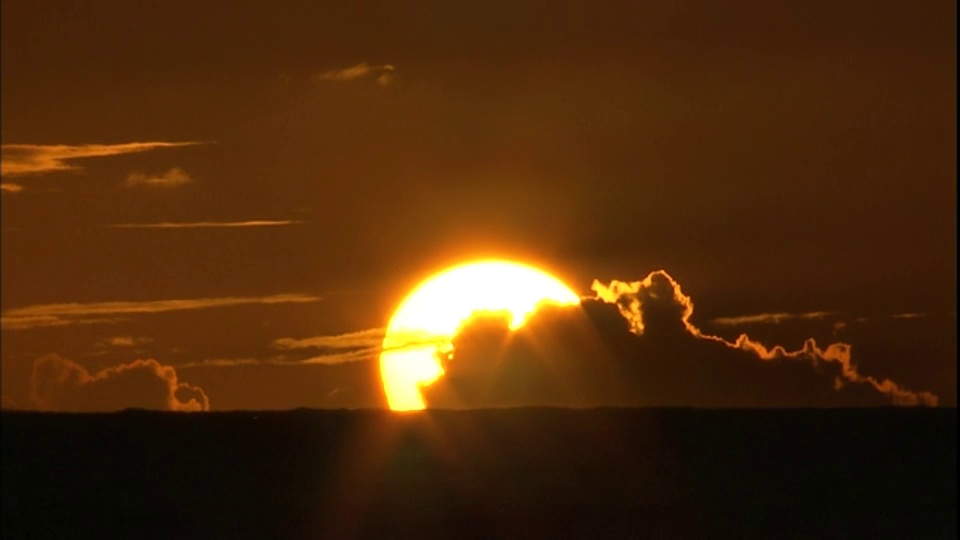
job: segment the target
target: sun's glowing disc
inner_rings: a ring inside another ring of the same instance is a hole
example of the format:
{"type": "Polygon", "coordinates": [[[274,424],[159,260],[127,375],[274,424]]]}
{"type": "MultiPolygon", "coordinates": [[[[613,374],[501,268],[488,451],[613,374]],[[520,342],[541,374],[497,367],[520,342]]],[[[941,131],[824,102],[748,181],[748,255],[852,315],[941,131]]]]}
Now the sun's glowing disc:
{"type": "Polygon", "coordinates": [[[435,381],[444,374],[437,354],[452,350],[451,341],[462,324],[476,312],[509,312],[511,330],[521,327],[541,303],[571,305],[580,303],[578,295],[556,278],[536,268],[510,261],[486,260],[455,266],[430,277],[417,286],[401,303],[393,315],[386,330],[380,361],[381,376],[390,408],[396,410],[415,410],[425,408],[419,388],[435,381]]]}

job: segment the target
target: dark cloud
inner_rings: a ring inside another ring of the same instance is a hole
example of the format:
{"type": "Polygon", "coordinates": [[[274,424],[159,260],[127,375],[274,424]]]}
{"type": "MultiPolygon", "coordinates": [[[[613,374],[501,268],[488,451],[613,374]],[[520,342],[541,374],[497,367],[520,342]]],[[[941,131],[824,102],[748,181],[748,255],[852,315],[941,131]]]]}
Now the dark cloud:
{"type": "Polygon", "coordinates": [[[533,316],[523,328],[511,333],[506,320],[493,315],[473,318],[454,339],[454,353],[444,360],[445,377],[422,391],[429,407],[488,407],[529,405],[590,406],[802,407],[810,406],[937,405],[937,397],[928,392],[913,392],[890,380],[861,374],[854,363],[851,345],[839,342],[820,347],[814,339],[807,339],[800,349],[790,351],[781,346],[766,346],[744,334],[732,341],[704,333],[690,322],[694,303],[666,272],[658,271],[637,282],[593,283],[597,298],[585,300],[580,306],[545,308],[533,316]]]}
{"type": "Polygon", "coordinates": [[[49,355],[38,359],[34,364],[31,380],[32,387],[31,396],[37,407],[44,410],[79,412],[98,412],[137,408],[182,411],[194,411],[209,410],[210,402],[203,388],[179,381],[175,368],[161,364],[155,360],[138,360],[104,369],[94,374],[75,362],[56,355],[49,355]]]}

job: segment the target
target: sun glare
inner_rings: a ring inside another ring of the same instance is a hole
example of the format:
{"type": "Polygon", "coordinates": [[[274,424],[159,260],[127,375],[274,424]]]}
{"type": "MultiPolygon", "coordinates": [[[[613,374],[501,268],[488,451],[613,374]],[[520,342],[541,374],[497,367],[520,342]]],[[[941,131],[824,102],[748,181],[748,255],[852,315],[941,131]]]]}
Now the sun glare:
{"type": "Polygon", "coordinates": [[[391,318],[385,335],[380,361],[381,376],[390,408],[394,410],[417,410],[425,407],[419,388],[434,382],[444,374],[437,354],[452,351],[451,341],[462,324],[476,312],[504,312],[509,314],[511,330],[521,327],[542,302],[571,306],[580,302],[578,295],[556,278],[536,268],[510,261],[488,260],[455,266],[432,276],[422,282],[404,299],[391,318]]]}

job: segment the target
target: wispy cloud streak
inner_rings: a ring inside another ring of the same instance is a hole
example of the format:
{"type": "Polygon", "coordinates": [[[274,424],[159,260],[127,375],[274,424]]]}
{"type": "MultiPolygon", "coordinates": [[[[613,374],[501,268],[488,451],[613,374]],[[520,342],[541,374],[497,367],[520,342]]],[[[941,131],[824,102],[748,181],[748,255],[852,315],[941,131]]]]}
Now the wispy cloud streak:
{"type": "Polygon", "coordinates": [[[202,368],[228,368],[246,366],[285,366],[290,367],[308,365],[334,365],[360,361],[370,361],[376,359],[380,352],[380,348],[365,348],[350,351],[320,354],[301,359],[289,359],[282,355],[263,358],[222,358],[201,360],[177,365],[177,369],[202,368]]]}
{"type": "Polygon", "coordinates": [[[68,303],[35,305],[6,310],[0,318],[0,327],[5,330],[16,330],[42,327],[117,322],[117,316],[124,316],[247,305],[256,304],[264,305],[294,303],[308,303],[320,301],[322,297],[302,294],[279,294],[270,296],[250,297],[234,297],[143,301],[123,301],[92,303],[68,303]]]}
{"type": "Polygon", "coordinates": [[[237,228],[260,227],[272,227],[293,225],[305,223],[304,221],[292,220],[249,220],[247,221],[219,222],[214,221],[194,222],[170,222],[148,223],[124,223],[107,225],[106,228],[125,229],[177,229],[200,228],[237,228]]]}
{"type": "Polygon", "coordinates": [[[97,345],[100,347],[107,347],[126,348],[147,345],[153,342],[153,339],[145,337],[127,336],[113,336],[99,341],[97,345]]]}
{"type": "Polygon", "coordinates": [[[135,172],[128,175],[123,185],[126,187],[133,187],[142,186],[160,188],[171,188],[183,185],[192,182],[192,178],[188,174],[178,167],[174,167],[163,173],[158,175],[150,175],[140,172],[135,172]]]}
{"type": "Polygon", "coordinates": [[[0,317],[0,327],[3,330],[23,330],[35,328],[99,324],[115,324],[129,320],[129,317],[88,317],[80,318],[64,317],[52,315],[27,315],[25,316],[14,316],[10,317],[6,316],[0,317]]]}
{"type": "Polygon", "coordinates": [[[317,336],[303,339],[287,338],[280,338],[273,342],[274,349],[289,350],[308,348],[331,349],[356,349],[380,347],[385,334],[385,329],[377,328],[336,335],[317,336]]]}
{"type": "Polygon", "coordinates": [[[371,77],[375,77],[378,84],[384,86],[390,83],[395,67],[389,64],[379,65],[370,65],[364,62],[359,64],[345,68],[330,70],[313,75],[313,80],[320,82],[343,82],[356,80],[371,77]]]}
{"type": "Polygon", "coordinates": [[[334,365],[360,361],[375,361],[384,350],[402,350],[410,347],[435,346],[440,345],[436,338],[426,339],[411,335],[408,340],[395,336],[400,345],[384,348],[383,344],[386,328],[374,328],[344,334],[316,336],[305,338],[280,338],[273,341],[271,347],[278,353],[259,358],[221,358],[201,360],[178,365],[178,369],[189,368],[224,368],[255,365],[268,366],[334,365]],[[304,352],[310,356],[299,356],[304,352]]]}
{"type": "Polygon", "coordinates": [[[4,177],[28,175],[58,171],[76,170],[81,168],[68,162],[76,159],[111,156],[144,152],[157,149],[182,147],[199,145],[208,143],[197,141],[173,142],[153,141],[155,142],[136,142],[116,144],[52,145],[20,144],[2,144],[2,159],[0,159],[0,172],[4,177]]]}
{"type": "Polygon", "coordinates": [[[731,326],[754,324],[778,324],[790,320],[817,320],[826,318],[837,314],[835,312],[825,311],[817,311],[819,312],[797,313],[766,313],[751,315],[715,318],[711,322],[718,325],[731,326]]]}

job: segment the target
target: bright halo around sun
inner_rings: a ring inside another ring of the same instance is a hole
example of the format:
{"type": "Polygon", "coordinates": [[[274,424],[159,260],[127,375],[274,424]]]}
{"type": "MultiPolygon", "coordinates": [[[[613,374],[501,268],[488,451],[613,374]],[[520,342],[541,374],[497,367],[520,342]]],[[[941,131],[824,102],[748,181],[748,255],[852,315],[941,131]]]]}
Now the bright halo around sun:
{"type": "Polygon", "coordinates": [[[425,407],[419,388],[434,382],[444,374],[438,354],[452,351],[452,339],[463,323],[476,312],[509,312],[511,329],[515,330],[523,325],[541,303],[572,305],[580,303],[580,297],[555,277],[533,267],[509,261],[485,260],[451,267],[424,280],[404,299],[391,318],[385,334],[380,360],[380,372],[389,406],[394,410],[417,410],[425,407]]]}

